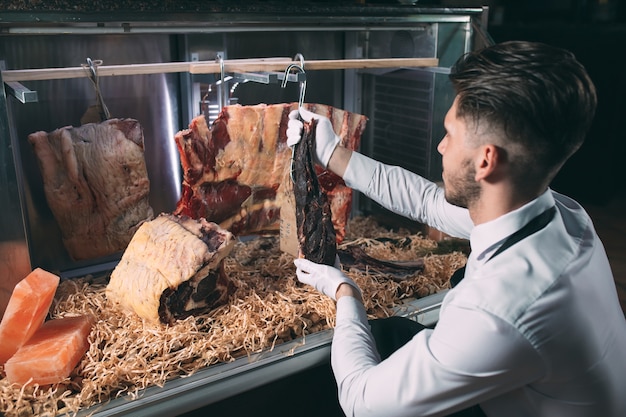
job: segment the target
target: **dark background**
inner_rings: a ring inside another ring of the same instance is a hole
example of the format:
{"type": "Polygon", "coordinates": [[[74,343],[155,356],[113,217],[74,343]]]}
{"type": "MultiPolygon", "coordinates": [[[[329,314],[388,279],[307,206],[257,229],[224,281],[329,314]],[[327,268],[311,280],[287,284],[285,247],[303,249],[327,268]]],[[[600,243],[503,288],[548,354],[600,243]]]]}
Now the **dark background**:
{"type": "Polygon", "coordinates": [[[624,125],[626,118],[626,73],[624,69],[626,46],[626,2],[614,0],[597,0],[591,1],[567,0],[534,1],[499,1],[490,6],[490,17],[489,32],[496,42],[515,39],[539,41],[570,49],[587,69],[597,88],[599,101],[595,119],[585,143],[563,168],[552,185],[554,189],[571,196],[583,203],[606,204],[624,191],[626,163],[626,135],[624,125]]]}

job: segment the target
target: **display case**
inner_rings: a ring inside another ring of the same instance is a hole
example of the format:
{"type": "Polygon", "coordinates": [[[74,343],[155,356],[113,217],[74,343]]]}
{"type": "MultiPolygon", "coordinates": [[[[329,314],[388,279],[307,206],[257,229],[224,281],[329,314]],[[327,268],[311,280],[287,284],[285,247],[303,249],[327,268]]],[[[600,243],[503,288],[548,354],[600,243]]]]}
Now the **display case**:
{"type": "MultiPolygon", "coordinates": [[[[30,133],[79,124],[82,114],[97,100],[87,62],[99,63],[99,90],[112,116],[138,119],[144,128],[146,164],[150,181],[150,203],[156,213],[173,211],[180,197],[182,176],[174,135],[201,113],[214,118],[215,109],[234,102],[244,105],[298,101],[298,82],[288,82],[284,89],[277,80],[282,69],[261,66],[238,68],[233,64],[244,61],[303,60],[307,86],[305,101],[326,104],[365,115],[369,118],[360,151],[384,162],[398,164],[438,182],[442,165],[435,147],[443,134],[442,119],[454,96],[445,77],[454,61],[464,53],[491,42],[486,27],[488,8],[429,8],[413,6],[331,5],[321,3],[281,6],[260,2],[242,6],[207,5],[191,10],[95,11],[0,11],[0,50],[2,91],[0,97],[0,200],[3,204],[0,220],[0,289],[6,298],[15,283],[33,267],[41,267],[69,279],[86,275],[107,275],[119,261],[120,252],[102,258],[74,261],[62,245],[60,231],[47,204],[38,165],[27,138],[30,133]],[[395,64],[393,59],[434,59],[427,64],[395,64]],[[311,63],[332,62],[334,66],[317,69],[311,63]]],[[[168,415],[212,402],[328,360],[331,329],[257,355],[210,367],[204,371],[148,390],[139,400],[118,399],[85,412],[95,415],[168,415]]],[[[443,292],[408,303],[396,313],[435,323],[443,292]]],[[[364,197],[355,196],[353,214],[376,215],[383,210],[364,197]]]]}

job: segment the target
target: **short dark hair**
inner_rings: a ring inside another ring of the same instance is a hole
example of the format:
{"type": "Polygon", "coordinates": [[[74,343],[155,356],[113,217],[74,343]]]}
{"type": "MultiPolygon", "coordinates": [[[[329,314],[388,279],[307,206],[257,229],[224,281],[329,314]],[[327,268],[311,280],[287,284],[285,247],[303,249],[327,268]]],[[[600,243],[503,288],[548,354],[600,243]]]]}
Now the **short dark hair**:
{"type": "Polygon", "coordinates": [[[521,41],[508,41],[465,54],[455,64],[451,70],[450,79],[457,95],[457,116],[476,123],[487,125],[503,134],[505,143],[513,143],[522,149],[524,163],[537,166],[536,175],[548,176],[548,182],[563,164],[582,144],[592,123],[597,104],[596,92],[592,81],[583,66],[570,51],[541,43],[521,41]]]}

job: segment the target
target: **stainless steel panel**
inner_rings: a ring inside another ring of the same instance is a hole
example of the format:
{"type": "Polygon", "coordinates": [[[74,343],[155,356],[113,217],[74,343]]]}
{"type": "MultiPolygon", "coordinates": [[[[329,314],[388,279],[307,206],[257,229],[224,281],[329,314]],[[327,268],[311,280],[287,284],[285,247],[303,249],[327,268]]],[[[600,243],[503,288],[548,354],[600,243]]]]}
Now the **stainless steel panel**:
{"type": "Polygon", "coordinates": [[[88,6],[77,7],[74,13],[48,12],[36,5],[25,5],[29,13],[7,13],[0,22],[0,28],[11,34],[116,34],[175,33],[180,34],[203,33],[262,32],[270,30],[315,32],[333,30],[369,30],[411,27],[422,22],[468,22],[474,17],[485,14],[487,7],[454,8],[382,6],[357,4],[345,6],[321,2],[296,3],[289,5],[278,2],[264,2],[262,6],[243,3],[235,4],[227,1],[217,2],[201,2],[191,5],[169,5],[169,12],[161,9],[168,9],[167,5],[157,2],[153,4],[141,4],[150,12],[129,14],[116,8],[107,13],[105,7],[89,14],[81,13],[92,8],[88,6]]]}
{"type": "MultiPolygon", "coordinates": [[[[68,125],[78,126],[86,108],[96,102],[94,88],[86,73],[85,79],[73,79],[24,82],[25,87],[38,92],[38,102],[22,103],[13,98],[8,98],[13,126],[13,139],[7,135],[2,138],[5,148],[10,142],[15,156],[16,170],[21,179],[21,197],[32,265],[69,276],[107,269],[119,258],[118,253],[101,259],[75,262],[66,253],[57,224],[48,208],[43,191],[43,183],[34,153],[27,139],[29,134],[39,130],[50,131],[68,125]]],[[[137,119],[143,127],[146,163],[151,184],[150,201],[155,213],[173,210],[180,194],[181,179],[180,164],[173,136],[181,128],[179,102],[179,80],[177,74],[156,74],[152,75],[104,77],[100,79],[101,92],[112,117],[137,119]]],[[[120,36],[97,36],[46,36],[0,37],[0,55],[4,60],[7,69],[62,67],[76,67],[86,63],[87,58],[102,60],[106,65],[169,62],[175,59],[170,35],[120,36]]],[[[12,204],[19,203],[12,198],[12,204]]]]}
{"type": "MultiPolygon", "coordinates": [[[[226,33],[219,37],[213,34],[193,34],[186,36],[188,52],[188,56],[203,60],[214,60],[219,53],[227,59],[236,59],[278,57],[293,57],[300,52],[304,57],[306,70],[306,59],[344,59],[343,43],[344,33],[339,31],[315,32],[287,32],[275,30],[269,30],[261,33],[248,32],[226,33]]],[[[279,83],[238,82],[232,79],[228,84],[231,100],[243,105],[265,104],[298,101],[298,82],[289,82],[284,89],[279,83]]],[[[357,110],[345,107],[342,94],[343,74],[342,70],[328,70],[324,71],[311,71],[306,74],[307,88],[305,99],[308,102],[322,103],[339,107],[353,111],[357,110]]],[[[214,92],[220,79],[220,74],[192,75],[191,81],[194,86],[210,86],[214,92]]],[[[205,106],[218,103],[217,93],[206,95],[206,88],[199,92],[191,92],[192,98],[191,108],[195,109],[199,107],[198,98],[206,97],[205,106]]]]}
{"type": "MultiPolygon", "coordinates": [[[[3,315],[14,287],[23,277],[31,271],[31,267],[23,214],[19,196],[20,182],[15,167],[15,147],[11,142],[10,137],[13,129],[10,124],[10,115],[8,110],[5,89],[1,89],[0,94],[0,202],[1,206],[0,221],[0,317],[3,315]]],[[[3,78],[0,74],[0,84],[3,78]]]]}

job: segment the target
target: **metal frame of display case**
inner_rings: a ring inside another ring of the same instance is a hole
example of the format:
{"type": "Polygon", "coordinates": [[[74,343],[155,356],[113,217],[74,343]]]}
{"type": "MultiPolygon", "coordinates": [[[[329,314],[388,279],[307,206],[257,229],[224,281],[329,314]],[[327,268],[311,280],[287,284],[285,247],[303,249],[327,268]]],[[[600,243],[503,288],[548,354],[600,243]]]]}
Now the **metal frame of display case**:
{"type": "MultiPolygon", "coordinates": [[[[303,32],[318,33],[338,31],[347,33],[344,60],[363,58],[358,38],[361,33],[384,30],[409,30],[420,24],[455,25],[448,31],[449,37],[437,38],[437,53],[438,65],[428,70],[436,74],[445,74],[447,69],[459,55],[481,44],[491,43],[486,30],[488,7],[462,9],[406,7],[310,7],[304,10],[291,6],[278,11],[220,10],[211,13],[137,14],[130,20],[114,13],[16,13],[0,12],[0,60],[4,59],[1,46],[2,37],[87,35],[110,36],[134,34],[175,34],[184,52],[183,57],[189,59],[188,37],[211,35],[278,31],[300,36],[303,32]],[[454,48],[446,48],[445,42],[454,42],[454,48]]],[[[85,415],[103,416],[139,415],[156,416],[189,411],[328,361],[332,329],[306,336],[257,355],[240,358],[231,363],[211,366],[190,376],[169,381],[164,386],[148,388],[137,397],[119,398],[83,411],[85,415]]],[[[32,203],[23,170],[20,144],[12,108],[37,99],[37,94],[28,88],[3,79],[11,73],[5,61],[0,76],[0,82],[4,87],[0,93],[0,199],[3,203],[0,233],[0,269],[7,262],[2,243],[16,243],[27,248],[23,253],[28,264],[35,266],[27,206],[32,203]]],[[[445,291],[403,305],[396,313],[429,324],[435,323],[445,291]]],[[[356,81],[363,73],[361,69],[345,69],[343,75],[342,105],[347,110],[353,111],[362,108],[361,88],[356,81]]],[[[96,265],[80,266],[71,272],[76,275],[111,270],[116,265],[117,259],[109,259],[96,265]]],[[[184,98],[180,104],[181,126],[188,122],[193,108],[192,95],[182,94],[184,98]]],[[[181,77],[180,88],[193,85],[193,74],[181,77]]]]}
{"type": "MultiPolygon", "coordinates": [[[[311,334],[277,346],[273,350],[237,359],[233,362],[214,365],[199,371],[189,377],[179,378],[166,382],[163,387],[151,387],[143,391],[138,398],[124,397],[82,411],[78,416],[109,417],[119,417],[129,415],[150,417],[169,416],[191,411],[305,370],[328,362],[330,357],[330,345],[333,333],[332,329],[311,334]]],[[[406,303],[397,308],[396,314],[410,318],[426,326],[433,326],[437,321],[439,308],[447,290],[406,303]]]]}

